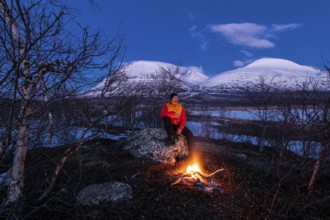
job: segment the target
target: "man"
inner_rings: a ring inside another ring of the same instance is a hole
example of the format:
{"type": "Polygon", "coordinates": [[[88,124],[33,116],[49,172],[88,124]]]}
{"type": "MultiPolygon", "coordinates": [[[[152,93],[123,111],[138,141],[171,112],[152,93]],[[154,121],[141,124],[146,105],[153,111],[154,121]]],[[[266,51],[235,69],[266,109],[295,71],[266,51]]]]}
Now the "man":
{"type": "Polygon", "coordinates": [[[191,152],[191,150],[194,144],[193,139],[193,135],[191,131],[186,127],[186,114],[184,108],[179,102],[178,94],[176,93],[171,93],[170,96],[170,101],[163,106],[161,110],[160,115],[162,117],[164,124],[165,129],[167,133],[168,137],[169,144],[174,144],[176,136],[181,134],[185,136],[187,140],[188,144],[189,151],[191,152]]]}

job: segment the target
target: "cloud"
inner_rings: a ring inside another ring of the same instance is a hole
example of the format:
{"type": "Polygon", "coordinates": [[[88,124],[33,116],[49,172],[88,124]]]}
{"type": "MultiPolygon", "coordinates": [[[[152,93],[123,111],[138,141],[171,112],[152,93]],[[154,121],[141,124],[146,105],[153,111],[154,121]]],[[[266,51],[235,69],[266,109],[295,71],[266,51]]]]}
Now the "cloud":
{"type": "Polygon", "coordinates": [[[248,51],[244,50],[240,50],[239,52],[243,54],[246,57],[240,60],[234,60],[233,62],[233,66],[239,68],[247,65],[251,63],[255,60],[254,55],[254,54],[248,51]]]}
{"type": "Polygon", "coordinates": [[[298,28],[302,26],[302,24],[296,23],[292,23],[290,24],[279,25],[277,24],[273,24],[270,29],[270,32],[280,32],[288,30],[293,30],[298,28]]]}
{"type": "Polygon", "coordinates": [[[245,50],[241,50],[240,53],[241,53],[248,57],[253,57],[254,55],[254,54],[245,50]]]}
{"type": "Polygon", "coordinates": [[[253,62],[255,60],[250,59],[247,59],[243,60],[237,60],[233,61],[234,68],[235,67],[239,67],[237,68],[245,66],[253,62]]]}
{"type": "Polygon", "coordinates": [[[205,35],[204,35],[202,31],[199,31],[197,25],[194,25],[188,29],[188,33],[189,32],[191,37],[194,38],[196,38],[200,43],[200,48],[203,50],[205,50],[207,46],[208,42],[205,35]]]}
{"type": "Polygon", "coordinates": [[[210,31],[217,33],[224,36],[231,44],[250,47],[259,49],[266,48],[270,48],[275,47],[275,44],[269,40],[270,37],[274,37],[275,34],[286,30],[290,30],[298,28],[302,25],[301,24],[295,23],[281,25],[273,24],[270,28],[266,26],[253,23],[231,23],[227,24],[216,24],[208,26],[210,31]]]}
{"type": "Polygon", "coordinates": [[[218,33],[222,35],[231,43],[235,45],[245,46],[257,48],[270,48],[275,46],[272,42],[268,40],[263,38],[263,37],[267,32],[267,27],[263,25],[260,25],[252,23],[229,23],[231,24],[227,24],[211,25],[209,26],[211,31],[214,32],[218,33]]]}
{"type": "Polygon", "coordinates": [[[240,60],[237,60],[233,61],[234,68],[235,67],[242,67],[246,64],[243,63],[245,62],[240,60]]]}
{"type": "Polygon", "coordinates": [[[197,25],[194,25],[187,30],[192,34],[197,30],[197,25]]]}

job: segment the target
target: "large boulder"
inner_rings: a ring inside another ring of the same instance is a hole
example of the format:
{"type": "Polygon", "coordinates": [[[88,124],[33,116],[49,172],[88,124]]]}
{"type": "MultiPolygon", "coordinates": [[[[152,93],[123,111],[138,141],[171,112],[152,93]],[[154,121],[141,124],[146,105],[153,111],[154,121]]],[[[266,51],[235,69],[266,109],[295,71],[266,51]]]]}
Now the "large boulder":
{"type": "Polygon", "coordinates": [[[89,185],[83,188],[78,194],[76,198],[79,204],[86,206],[97,206],[101,204],[105,204],[110,202],[113,203],[125,202],[128,201],[133,198],[133,192],[131,186],[121,182],[115,181],[113,182],[108,182],[99,184],[95,184],[89,185]]]}
{"type": "Polygon", "coordinates": [[[174,165],[178,158],[182,158],[187,157],[189,153],[186,139],[183,135],[179,135],[174,145],[168,145],[166,141],[167,135],[164,129],[160,128],[152,128],[150,129],[146,129],[134,132],[125,139],[123,144],[125,149],[129,151],[133,156],[140,158],[144,157],[155,161],[164,164],[170,164],[174,165]]]}

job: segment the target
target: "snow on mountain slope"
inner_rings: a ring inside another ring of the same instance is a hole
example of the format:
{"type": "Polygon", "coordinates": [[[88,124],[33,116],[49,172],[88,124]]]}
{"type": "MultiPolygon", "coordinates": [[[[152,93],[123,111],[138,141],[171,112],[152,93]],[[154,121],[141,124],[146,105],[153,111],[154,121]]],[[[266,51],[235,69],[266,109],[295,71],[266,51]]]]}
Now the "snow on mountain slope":
{"type": "MultiPolygon", "coordinates": [[[[194,89],[194,94],[201,92],[205,87],[209,91],[221,89],[232,89],[258,85],[262,83],[278,88],[286,88],[295,89],[311,79],[315,82],[323,82],[324,86],[327,79],[327,74],[313,67],[301,65],[288,60],[275,58],[263,58],[255,61],[247,66],[218,74],[211,77],[206,76],[201,68],[195,67],[182,67],[167,63],[154,61],[137,61],[126,64],[123,68],[119,75],[119,80],[114,80],[112,84],[107,88],[105,94],[115,94],[128,95],[137,91],[153,93],[162,90],[169,85],[174,86],[180,83],[180,87],[190,95],[194,89]],[[167,80],[167,85],[163,83],[167,80]]],[[[93,96],[98,95],[105,91],[104,86],[108,79],[106,79],[88,92],[88,95],[93,96]]],[[[318,87],[322,89],[326,87],[318,87]]]]}
{"type": "Polygon", "coordinates": [[[112,76],[115,80],[104,89],[106,82],[112,79],[106,79],[97,85],[88,92],[86,96],[96,96],[101,94],[102,91],[106,95],[116,94],[125,95],[136,93],[144,93],[153,92],[164,89],[164,80],[176,87],[177,82],[183,90],[189,91],[195,85],[197,85],[209,78],[203,72],[199,67],[185,67],[177,66],[172,64],[154,61],[134,61],[123,66],[122,71],[119,71],[117,75],[112,76]]]}
{"type": "Polygon", "coordinates": [[[225,87],[229,87],[244,86],[250,83],[253,84],[257,84],[263,82],[267,84],[278,85],[288,88],[294,88],[298,85],[302,85],[307,80],[312,78],[315,80],[323,80],[326,78],[326,74],[321,72],[320,70],[312,67],[300,65],[288,60],[283,59],[271,58],[264,58],[255,61],[247,66],[226,72],[220,73],[206,80],[202,83],[202,87],[216,87],[220,86],[225,87]]]}
{"type": "Polygon", "coordinates": [[[148,79],[158,77],[163,77],[162,74],[165,73],[171,73],[177,78],[187,83],[194,84],[200,83],[205,80],[210,78],[204,74],[202,69],[195,67],[185,67],[177,66],[172,64],[154,61],[135,61],[125,66],[123,71],[125,72],[128,78],[143,79],[148,79]]]}

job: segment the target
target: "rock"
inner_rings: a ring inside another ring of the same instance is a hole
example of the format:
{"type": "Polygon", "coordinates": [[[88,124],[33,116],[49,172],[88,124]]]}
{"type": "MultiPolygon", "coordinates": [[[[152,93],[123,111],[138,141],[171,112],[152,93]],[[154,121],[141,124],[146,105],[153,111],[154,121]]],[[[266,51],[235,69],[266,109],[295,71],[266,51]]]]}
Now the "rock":
{"type": "Polygon", "coordinates": [[[113,182],[108,182],[100,184],[95,184],[89,185],[83,188],[78,194],[76,198],[79,204],[86,206],[92,206],[109,203],[109,202],[116,203],[128,201],[133,198],[133,192],[131,186],[121,182],[115,181],[113,182]]]}
{"type": "Polygon", "coordinates": [[[167,145],[166,141],[167,135],[164,129],[160,128],[153,128],[151,129],[146,129],[132,133],[125,141],[124,145],[124,149],[128,150],[133,156],[140,158],[144,157],[145,158],[151,159],[157,162],[164,164],[170,164],[174,165],[176,162],[176,158],[182,158],[187,157],[189,153],[186,138],[181,134],[174,145],[167,145]]]}

